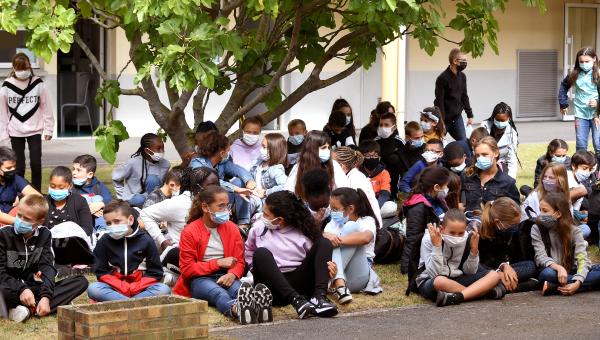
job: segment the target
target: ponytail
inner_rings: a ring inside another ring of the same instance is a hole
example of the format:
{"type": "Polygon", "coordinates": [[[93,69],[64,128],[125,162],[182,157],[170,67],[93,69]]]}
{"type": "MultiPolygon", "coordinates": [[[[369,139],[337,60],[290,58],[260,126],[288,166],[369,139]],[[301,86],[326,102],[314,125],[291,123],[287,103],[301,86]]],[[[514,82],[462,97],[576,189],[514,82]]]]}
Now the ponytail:
{"type": "Polygon", "coordinates": [[[377,229],[381,228],[380,227],[379,222],[371,206],[368,198],[365,193],[362,189],[355,189],[349,188],[343,187],[345,188],[338,188],[332,192],[331,197],[334,197],[340,200],[342,206],[347,207],[354,204],[356,214],[359,218],[364,217],[370,217],[374,219],[377,229]]]}

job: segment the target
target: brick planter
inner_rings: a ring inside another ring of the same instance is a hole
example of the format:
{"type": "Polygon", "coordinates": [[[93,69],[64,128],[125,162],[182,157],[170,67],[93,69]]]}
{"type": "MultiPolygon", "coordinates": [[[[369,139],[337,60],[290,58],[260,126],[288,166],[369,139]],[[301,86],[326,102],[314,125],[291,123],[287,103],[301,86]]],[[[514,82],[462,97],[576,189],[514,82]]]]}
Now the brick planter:
{"type": "Polygon", "coordinates": [[[125,339],[129,340],[138,339],[208,339],[208,306],[206,301],[197,300],[173,296],[156,297],[114,302],[108,302],[89,305],[75,305],[58,307],[58,319],[59,339],[125,339]]]}

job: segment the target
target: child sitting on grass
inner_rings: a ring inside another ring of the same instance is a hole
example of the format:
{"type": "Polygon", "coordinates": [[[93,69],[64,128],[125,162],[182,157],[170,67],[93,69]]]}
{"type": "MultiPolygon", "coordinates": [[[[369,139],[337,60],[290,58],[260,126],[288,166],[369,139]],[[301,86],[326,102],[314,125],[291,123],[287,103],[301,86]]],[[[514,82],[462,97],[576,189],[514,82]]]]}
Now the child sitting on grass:
{"type": "Polygon", "coordinates": [[[166,295],[170,294],[170,288],[166,285],[159,282],[163,277],[163,270],[160,260],[158,250],[153,240],[145,231],[140,229],[132,207],[125,201],[113,201],[104,208],[104,215],[107,225],[107,234],[100,238],[94,250],[95,263],[94,268],[98,281],[89,285],[88,292],[89,298],[98,302],[166,295]],[[145,261],[146,269],[142,272],[139,265],[145,261]]]}
{"type": "Polygon", "coordinates": [[[475,229],[470,233],[466,232],[467,222],[463,213],[457,209],[451,209],[445,214],[441,229],[429,222],[428,228],[423,237],[421,245],[421,255],[419,266],[421,273],[416,279],[420,294],[424,297],[436,302],[437,307],[459,304],[464,301],[472,300],[486,295],[493,299],[502,299],[506,293],[497,273],[491,270],[479,269],[479,232],[475,229]]]}
{"type": "Polygon", "coordinates": [[[103,209],[105,205],[111,202],[112,196],[107,186],[96,177],[97,163],[95,157],[85,154],[76,157],[73,161],[72,170],[72,179],[73,183],[72,192],[80,194],[87,202],[90,210],[94,217],[94,227],[95,231],[102,231],[107,227],[103,217],[103,209]]]}
{"type": "Polygon", "coordinates": [[[23,322],[33,314],[43,317],[56,312],[58,306],[67,305],[86,290],[88,283],[84,276],[74,276],[55,282],[56,272],[54,265],[54,257],[51,247],[51,233],[47,228],[42,226],[48,210],[48,203],[44,197],[37,195],[28,195],[21,199],[18,206],[18,212],[13,226],[0,229],[0,317],[8,318],[16,322],[23,322]]]}

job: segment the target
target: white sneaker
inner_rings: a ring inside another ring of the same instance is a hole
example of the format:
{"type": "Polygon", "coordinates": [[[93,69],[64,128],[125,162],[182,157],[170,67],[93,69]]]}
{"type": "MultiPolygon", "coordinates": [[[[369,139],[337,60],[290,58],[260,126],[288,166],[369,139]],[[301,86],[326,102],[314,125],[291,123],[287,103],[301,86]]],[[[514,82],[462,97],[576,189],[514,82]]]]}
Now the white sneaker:
{"type": "Polygon", "coordinates": [[[29,318],[31,314],[29,309],[22,305],[20,305],[16,307],[9,310],[9,319],[13,321],[18,323],[23,322],[29,318]]]}
{"type": "Polygon", "coordinates": [[[179,277],[180,276],[172,273],[166,272],[164,274],[163,283],[168,286],[170,287],[174,287],[179,277]]]}

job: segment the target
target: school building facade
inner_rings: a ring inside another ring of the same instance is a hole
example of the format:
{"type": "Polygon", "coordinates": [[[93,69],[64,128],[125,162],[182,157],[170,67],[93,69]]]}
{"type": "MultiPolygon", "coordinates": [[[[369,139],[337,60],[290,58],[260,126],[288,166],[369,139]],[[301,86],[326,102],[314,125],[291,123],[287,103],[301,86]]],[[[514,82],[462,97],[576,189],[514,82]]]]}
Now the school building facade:
{"type": "MultiPolygon", "coordinates": [[[[574,63],[574,54],[583,46],[599,47],[600,43],[600,1],[582,0],[546,0],[547,12],[541,15],[537,8],[528,8],[519,0],[510,0],[506,12],[497,14],[500,30],[498,37],[499,55],[494,54],[489,47],[481,58],[470,59],[466,71],[469,94],[476,122],[488,118],[495,104],[505,100],[512,108],[517,120],[560,120],[557,100],[558,84],[574,63]]],[[[329,87],[310,94],[277,120],[270,128],[284,128],[292,118],[301,118],[306,121],[309,129],[321,129],[326,122],[333,101],[340,96],[346,98],[353,107],[355,124],[359,128],[368,122],[370,112],[380,100],[389,100],[396,106],[400,121],[418,119],[418,111],[433,104],[435,79],[448,65],[448,54],[453,45],[441,40],[434,55],[430,56],[420,49],[417,40],[407,38],[388,45],[378,55],[377,62],[368,70],[360,69],[347,78],[329,87]]],[[[75,44],[69,53],[58,52],[48,64],[34,57],[35,74],[41,75],[49,88],[56,116],[56,138],[90,135],[90,122],[93,129],[105,121],[105,110],[94,105],[94,96],[100,80],[87,57],[75,44]],[[90,116],[84,110],[60,109],[66,103],[79,103],[89,108],[90,116]]],[[[127,68],[129,45],[122,31],[106,31],[90,23],[79,22],[77,30],[109,74],[116,75],[125,67],[120,81],[124,88],[132,87],[135,70],[130,64],[127,68]]],[[[133,96],[121,96],[119,108],[114,111],[114,117],[124,122],[131,136],[138,136],[158,129],[144,100],[133,96]]],[[[17,52],[26,50],[24,44],[26,32],[20,30],[16,37],[0,31],[0,80],[9,74],[11,57],[17,52]]],[[[295,71],[281,79],[281,89],[288,95],[308,76],[295,71]]],[[[228,98],[227,92],[221,96],[211,96],[206,118],[215,120],[228,98]]],[[[346,65],[341,62],[334,62],[325,69],[321,77],[326,78],[344,69],[346,65]]],[[[447,21],[453,16],[454,4],[453,0],[443,0],[443,6],[448,9],[447,21]]],[[[194,124],[191,102],[186,110],[187,123],[194,124]]],[[[452,40],[460,40],[460,34],[449,29],[446,36],[452,40]]],[[[169,102],[163,87],[160,92],[164,102],[169,102]]],[[[253,112],[260,112],[263,108],[258,108],[253,112]]]]}

